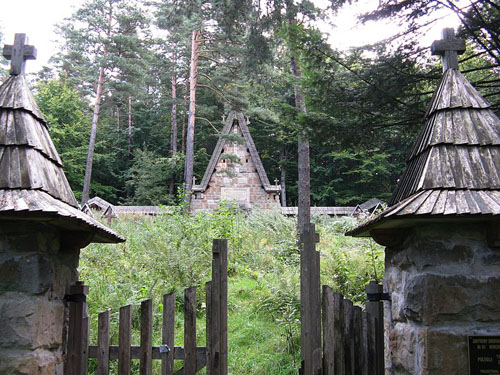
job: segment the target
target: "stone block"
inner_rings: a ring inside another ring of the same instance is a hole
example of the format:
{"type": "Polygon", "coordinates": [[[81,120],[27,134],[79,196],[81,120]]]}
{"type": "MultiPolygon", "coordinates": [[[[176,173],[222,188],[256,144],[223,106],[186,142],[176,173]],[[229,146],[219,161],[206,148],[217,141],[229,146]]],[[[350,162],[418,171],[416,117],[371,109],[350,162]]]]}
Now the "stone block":
{"type": "Polygon", "coordinates": [[[35,351],[7,350],[0,350],[0,374],[11,375],[63,375],[63,370],[62,355],[60,351],[52,351],[40,349],[35,351]]]}
{"type": "Polygon", "coordinates": [[[404,295],[404,314],[409,319],[429,326],[438,322],[452,322],[457,321],[468,322],[488,322],[500,324],[500,299],[497,294],[500,289],[500,276],[481,279],[461,275],[455,276],[428,274],[420,274],[407,280],[404,295]]]}
{"type": "Polygon", "coordinates": [[[390,331],[389,338],[389,350],[393,368],[396,374],[401,375],[418,375],[422,374],[422,370],[424,365],[425,359],[424,345],[426,332],[425,328],[416,328],[406,324],[398,324],[390,331]]]}
{"type": "Polygon", "coordinates": [[[468,373],[468,360],[467,337],[465,333],[460,334],[444,330],[436,330],[428,329],[425,335],[425,359],[422,370],[422,375],[439,375],[443,374],[452,375],[460,375],[468,373]]]}
{"type": "Polygon", "coordinates": [[[0,320],[2,323],[0,326],[0,347],[7,348],[11,348],[36,349],[40,347],[55,347],[62,344],[62,323],[64,320],[64,303],[61,301],[49,301],[44,297],[33,297],[29,298],[24,295],[16,293],[8,293],[3,295],[0,301],[0,320]]]}
{"type": "Polygon", "coordinates": [[[54,269],[49,254],[39,253],[31,253],[18,255],[12,252],[0,255],[0,293],[12,291],[22,292],[32,294],[41,294],[47,291],[52,284],[54,277],[54,269]]]}

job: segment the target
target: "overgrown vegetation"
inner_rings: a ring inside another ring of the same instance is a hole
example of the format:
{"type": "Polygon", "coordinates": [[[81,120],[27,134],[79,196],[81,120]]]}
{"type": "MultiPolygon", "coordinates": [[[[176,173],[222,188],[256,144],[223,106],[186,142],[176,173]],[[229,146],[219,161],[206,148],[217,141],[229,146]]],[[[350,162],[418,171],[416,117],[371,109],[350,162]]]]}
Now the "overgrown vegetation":
{"type": "MultiPolygon", "coordinates": [[[[204,283],[210,279],[211,265],[211,243],[213,238],[226,238],[229,242],[229,368],[232,375],[262,374],[271,375],[296,374],[299,357],[300,320],[299,287],[299,254],[296,247],[295,221],[278,213],[260,212],[245,214],[224,204],[219,211],[192,216],[179,214],[164,216],[116,221],[113,228],[127,237],[127,242],[121,245],[92,244],[81,253],[80,278],[90,286],[89,311],[91,318],[91,342],[96,343],[97,314],[107,309],[112,309],[111,344],[117,344],[118,307],[128,304],[134,304],[133,327],[133,342],[138,345],[140,324],[139,305],[141,300],[153,297],[155,309],[154,344],[160,344],[161,297],[164,293],[175,292],[177,296],[176,345],[183,345],[182,303],[184,287],[198,286],[198,345],[204,345],[205,336],[204,283]]],[[[318,246],[321,256],[322,280],[358,303],[363,303],[364,287],[375,274],[380,278],[383,271],[382,249],[370,241],[345,237],[344,232],[356,223],[352,218],[333,218],[321,216],[314,218],[321,240],[318,246]]]]}

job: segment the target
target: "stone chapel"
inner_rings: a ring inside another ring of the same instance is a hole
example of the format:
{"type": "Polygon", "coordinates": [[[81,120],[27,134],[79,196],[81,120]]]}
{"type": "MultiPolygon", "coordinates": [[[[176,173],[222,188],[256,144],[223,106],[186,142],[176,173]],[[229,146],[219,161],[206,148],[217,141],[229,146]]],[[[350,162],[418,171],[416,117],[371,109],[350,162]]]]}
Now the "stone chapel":
{"type": "Polygon", "coordinates": [[[277,184],[271,186],[250,133],[243,113],[231,111],[228,116],[202,180],[200,184],[193,186],[191,206],[192,212],[215,209],[224,201],[234,203],[244,209],[260,208],[265,209],[280,209],[280,194],[281,186],[277,184]]]}

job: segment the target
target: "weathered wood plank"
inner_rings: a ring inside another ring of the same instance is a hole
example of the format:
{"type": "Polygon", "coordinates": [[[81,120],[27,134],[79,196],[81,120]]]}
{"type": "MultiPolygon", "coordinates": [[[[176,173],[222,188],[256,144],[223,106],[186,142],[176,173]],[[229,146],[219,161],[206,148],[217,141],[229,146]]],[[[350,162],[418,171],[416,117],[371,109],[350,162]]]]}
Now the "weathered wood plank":
{"type": "Polygon", "coordinates": [[[184,375],[195,375],[196,371],[196,295],[196,288],[194,287],[185,289],[184,300],[184,346],[185,350],[184,369],[184,375]]]}
{"type": "Polygon", "coordinates": [[[345,333],[344,303],[344,299],[341,294],[335,293],[333,296],[333,309],[334,331],[334,341],[335,375],[339,374],[344,375],[345,373],[344,343],[345,333]]]}
{"type": "Polygon", "coordinates": [[[152,320],[153,316],[152,309],[152,300],[151,299],[141,302],[141,342],[140,349],[141,353],[140,360],[140,375],[152,375],[152,320]]]}
{"type": "MultiPolygon", "coordinates": [[[[382,302],[372,301],[368,301],[366,304],[366,310],[367,314],[374,318],[375,324],[375,351],[376,371],[373,372],[377,375],[383,375],[385,371],[384,366],[385,368],[384,343],[384,337],[383,314],[383,306],[382,302]]],[[[383,286],[379,284],[374,280],[367,285],[365,289],[367,294],[377,294],[383,292],[383,286]]]]}
{"type": "Polygon", "coordinates": [[[206,375],[212,375],[211,357],[210,352],[211,354],[211,348],[212,326],[212,287],[211,289],[212,282],[207,282],[206,285],[206,340],[207,354],[206,358],[207,364],[206,375]]]}
{"type": "Polygon", "coordinates": [[[354,352],[354,375],[363,375],[364,360],[363,340],[362,331],[363,333],[362,318],[362,309],[358,306],[354,306],[353,315],[353,330],[354,352]]]}
{"type": "Polygon", "coordinates": [[[168,353],[164,353],[162,357],[162,366],[161,375],[173,375],[174,363],[174,359],[175,317],[175,294],[165,294],[163,297],[163,314],[162,337],[162,344],[167,345],[170,350],[168,353]]]}
{"type": "Polygon", "coordinates": [[[334,331],[334,296],[333,291],[328,285],[323,285],[323,312],[322,316],[323,324],[323,375],[334,375],[335,371],[334,342],[335,338],[334,331]]]}
{"type": "Polygon", "coordinates": [[[344,299],[344,320],[345,324],[344,337],[344,347],[345,369],[345,375],[354,375],[354,351],[353,328],[353,304],[349,299],[344,299]]]}
{"type": "Polygon", "coordinates": [[[210,360],[209,362],[211,367],[210,371],[211,375],[220,375],[220,362],[221,342],[220,332],[221,317],[220,319],[221,307],[220,295],[221,289],[221,281],[220,242],[214,240],[212,250],[213,254],[212,265],[211,299],[211,329],[210,360]]]}
{"type": "Polygon", "coordinates": [[[109,375],[109,344],[110,340],[109,333],[110,311],[106,310],[98,315],[98,344],[97,367],[97,375],[109,375]]]}
{"type": "Polygon", "coordinates": [[[120,308],[119,319],[119,335],[118,358],[118,375],[130,375],[131,347],[131,306],[127,305],[120,308]]]}
{"type": "Polygon", "coordinates": [[[220,256],[220,326],[220,348],[221,352],[220,375],[227,375],[228,371],[228,344],[227,339],[228,323],[227,319],[228,313],[227,297],[228,289],[227,290],[228,276],[227,271],[228,267],[227,250],[227,240],[224,239],[219,240],[220,256]]]}

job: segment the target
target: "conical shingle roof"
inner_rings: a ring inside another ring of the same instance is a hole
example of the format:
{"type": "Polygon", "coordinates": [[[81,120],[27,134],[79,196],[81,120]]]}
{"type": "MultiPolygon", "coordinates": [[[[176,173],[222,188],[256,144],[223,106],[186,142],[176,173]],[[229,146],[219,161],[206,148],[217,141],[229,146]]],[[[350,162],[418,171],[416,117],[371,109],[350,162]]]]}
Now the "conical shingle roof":
{"type": "Polygon", "coordinates": [[[49,135],[47,124],[32,95],[23,75],[13,75],[0,86],[0,219],[33,218],[37,220],[50,220],[50,223],[72,232],[85,232],[92,242],[122,242],[124,239],[94,219],[80,211],[76,200],[64,173],[62,162],[49,135]]]}
{"type": "Polygon", "coordinates": [[[482,215],[500,215],[500,120],[490,108],[489,104],[461,73],[457,69],[449,68],[445,73],[430,103],[425,116],[425,124],[413,148],[407,163],[407,167],[400,180],[386,210],[375,218],[352,231],[352,235],[365,235],[389,219],[425,218],[478,217],[482,215]]]}

